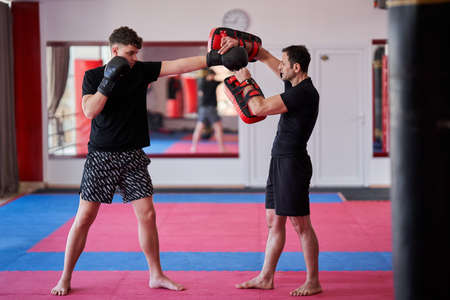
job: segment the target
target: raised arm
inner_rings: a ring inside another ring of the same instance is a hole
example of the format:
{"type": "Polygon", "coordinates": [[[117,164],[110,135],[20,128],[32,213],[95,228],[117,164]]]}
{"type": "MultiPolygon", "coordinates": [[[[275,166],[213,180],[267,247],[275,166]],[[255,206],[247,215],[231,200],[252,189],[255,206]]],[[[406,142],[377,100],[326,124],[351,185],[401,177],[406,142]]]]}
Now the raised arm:
{"type": "MultiPolygon", "coordinates": [[[[280,95],[279,94],[266,98],[262,96],[256,96],[249,98],[247,105],[252,113],[257,116],[263,116],[279,114],[284,113],[288,111],[280,95]]],[[[234,73],[236,77],[241,83],[247,80],[252,80],[250,72],[245,68],[244,68],[234,73]]],[[[245,95],[252,90],[252,86],[251,85],[244,87],[243,94],[245,95]]]]}
{"type": "Polygon", "coordinates": [[[281,96],[278,94],[268,98],[258,97],[253,97],[249,99],[248,105],[251,111],[257,116],[263,116],[279,114],[287,112],[287,108],[282,100],[281,96]]]}
{"type": "Polygon", "coordinates": [[[258,122],[264,120],[267,115],[271,115],[284,113],[288,111],[280,95],[276,95],[266,99],[259,86],[251,76],[250,72],[245,68],[243,68],[235,73],[235,75],[228,77],[224,80],[225,86],[225,92],[227,96],[233,104],[240,117],[244,122],[249,124],[258,122]]]}
{"type": "MultiPolygon", "coordinates": [[[[280,77],[280,73],[278,68],[281,61],[275,57],[268,51],[261,46],[258,51],[257,55],[255,56],[255,60],[259,60],[265,64],[274,72],[277,77],[280,77]]],[[[226,53],[231,48],[239,46],[239,42],[238,39],[231,37],[223,37],[221,41],[221,47],[219,51],[220,54],[226,53]]],[[[251,49],[251,42],[245,40],[245,49],[251,49]]]]}
{"type": "Polygon", "coordinates": [[[106,64],[104,72],[104,76],[95,94],[87,94],[83,96],[82,101],[82,108],[83,112],[88,119],[92,119],[96,117],[103,109],[105,105],[107,100],[112,94],[113,89],[118,79],[123,76],[130,72],[130,67],[128,61],[123,57],[119,56],[115,56],[106,64]]]}
{"type": "Polygon", "coordinates": [[[94,93],[93,95],[89,94],[85,95],[82,98],[82,109],[84,114],[88,119],[92,119],[96,117],[103,109],[105,105],[108,98],[104,95],[99,92],[94,93]]]}
{"type": "Polygon", "coordinates": [[[190,57],[173,60],[167,61],[163,61],[161,67],[161,71],[159,76],[161,77],[189,72],[205,68],[207,67],[206,60],[206,56],[193,56],[195,57],[190,57]]]}
{"type": "Polygon", "coordinates": [[[275,74],[279,79],[280,77],[280,73],[279,66],[281,61],[271,54],[270,52],[263,48],[261,48],[256,58],[258,60],[262,62],[268,66],[275,74]]]}

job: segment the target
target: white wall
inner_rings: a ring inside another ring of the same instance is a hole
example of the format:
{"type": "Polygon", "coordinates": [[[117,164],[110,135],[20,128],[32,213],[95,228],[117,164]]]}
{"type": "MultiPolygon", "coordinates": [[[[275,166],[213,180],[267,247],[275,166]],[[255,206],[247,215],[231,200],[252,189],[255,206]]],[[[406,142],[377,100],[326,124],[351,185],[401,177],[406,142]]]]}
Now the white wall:
{"type": "MultiPolygon", "coordinates": [[[[207,39],[211,28],[221,26],[222,15],[231,8],[240,8],[246,10],[250,16],[251,24],[248,30],[260,36],[265,47],[271,49],[278,49],[291,44],[306,44],[312,53],[318,48],[339,49],[367,48],[365,61],[370,65],[369,48],[372,39],[382,39],[387,37],[387,12],[383,10],[373,9],[371,0],[299,0],[269,1],[247,0],[210,1],[194,0],[185,1],[169,0],[159,1],[139,0],[41,0],[40,7],[41,37],[41,53],[45,53],[46,41],[105,41],[114,28],[124,25],[134,28],[145,41],[202,41],[207,39]]],[[[155,185],[242,185],[263,186],[268,166],[268,158],[274,132],[274,116],[260,124],[247,126],[240,122],[240,159],[153,159],[150,170],[155,185]]],[[[46,104],[43,100],[44,156],[44,180],[51,184],[79,184],[84,160],[47,159],[46,104]]],[[[388,184],[390,180],[389,159],[372,159],[370,150],[371,132],[370,126],[365,126],[365,152],[364,185],[388,184]]],[[[252,69],[264,91],[278,91],[281,83],[269,72],[261,71],[265,67],[253,65],[252,69]]],[[[371,125],[371,75],[369,66],[367,74],[363,74],[364,87],[365,115],[367,122],[371,125]]],[[[44,55],[42,61],[43,95],[42,99],[46,99],[46,59],[44,55]]],[[[315,62],[312,60],[310,69],[314,69],[315,62]]]]}

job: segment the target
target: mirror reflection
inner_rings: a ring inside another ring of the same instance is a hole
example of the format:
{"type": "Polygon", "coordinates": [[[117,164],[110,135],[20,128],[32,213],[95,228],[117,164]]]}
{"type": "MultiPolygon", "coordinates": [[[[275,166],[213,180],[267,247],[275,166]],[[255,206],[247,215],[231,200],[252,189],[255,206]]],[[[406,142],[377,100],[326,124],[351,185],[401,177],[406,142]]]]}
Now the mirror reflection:
{"type": "Polygon", "coordinates": [[[385,40],[379,41],[373,41],[372,51],[373,59],[372,63],[373,85],[373,156],[389,156],[389,126],[390,122],[389,113],[388,72],[388,66],[387,45],[385,40]]]}
{"type": "MultiPolygon", "coordinates": [[[[151,145],[143,150],[151,157],[238,157],[238,117],[231,103],[225,95],[223,80],[231,74],[225,67],[217,66],[212,68],[170,77],[162,77],[149,85],[147,93],[147,106],[150,141],[151,145]]],[[[86,157],[91,121],[84,116],[81,106],[81,86],[85,71],[105,64],[110,58],[109,45],[72,45],[68,43],[49,43],[47,49],[47,59],[48,137],[48,154],[52,157],[86,157]]],[[[205,55],[207,47],[204,42],[181,43],[145,43],[138,56],[141,61],[151,61],[170,60],[188,56],[205,55]]]]}

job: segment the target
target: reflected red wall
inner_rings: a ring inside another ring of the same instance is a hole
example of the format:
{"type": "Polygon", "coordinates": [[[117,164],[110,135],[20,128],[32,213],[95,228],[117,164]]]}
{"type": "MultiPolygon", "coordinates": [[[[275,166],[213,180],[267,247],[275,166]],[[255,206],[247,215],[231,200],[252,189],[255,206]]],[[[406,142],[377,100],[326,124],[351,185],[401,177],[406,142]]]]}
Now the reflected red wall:
{"type": "Polygon", "coordinates": [[[90,60],[76,59],[74,64],[75,70],[74,76],[75,82],[75,102],[76,124],[76,151],[77,155],[83,154],[87,154],[87,144],[88,144],[91,126],[91,120],[86,117],[83,113],[82,108],[82,84],[85,72],[90,69],[96,68],[102,66],[102,60],[90,60]]]}
{"type": "Polygon", "coordinates": [[[196,113],[197,111],[197,82],[196,78],[183,77],[182,80],[183,93],[184,105],[184,113],[196,113]]]}

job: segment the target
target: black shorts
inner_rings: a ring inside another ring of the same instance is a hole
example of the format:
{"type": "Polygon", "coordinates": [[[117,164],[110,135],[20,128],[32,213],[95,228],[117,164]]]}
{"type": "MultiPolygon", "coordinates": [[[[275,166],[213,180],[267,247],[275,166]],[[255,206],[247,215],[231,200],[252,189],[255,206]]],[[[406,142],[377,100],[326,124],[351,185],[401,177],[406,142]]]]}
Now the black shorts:
{"type": "Polygon", "coordinates": [[[198,121],[204,123],[209,122],[211,125],[221,120],[220,116],[218,115],[217,108],[214,106],[200,106],[198,110],[198,121]]]}
{"type": "Polygon", "coordinates": [[[305,216],[310,214],[309,197],[309,188],[312,175],[312,164],[308,155],[299,157],[294,156],[284,157],[272,157],[270,164],[269,174],[266,187],[266,196],[265,205],[267,209],[275,209],[276,215],[287,216],[305,216]]]}
{"type": "Polygon", "coordinates": [[[124,203],[151,196],[153,193],[153,188],[152,181],[147,167],[151,161],[142,149],[134,150],[122,152],[108,152],[92,151],[88,153],[84,168],[80,191],[80,195],[83,200],[110,204],[117,187],[122,197],[124,203]]]}

